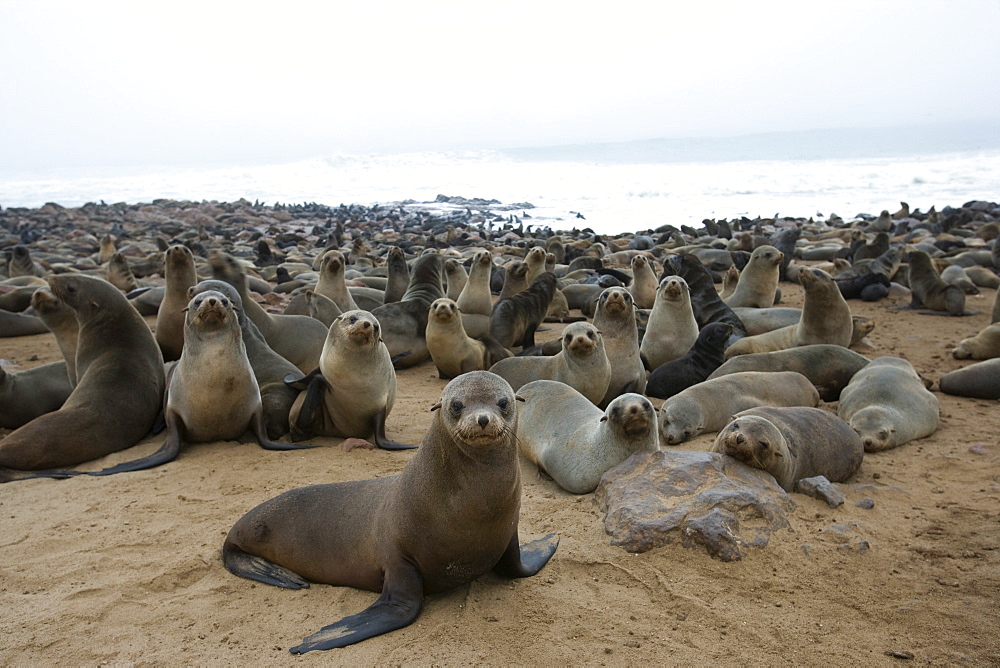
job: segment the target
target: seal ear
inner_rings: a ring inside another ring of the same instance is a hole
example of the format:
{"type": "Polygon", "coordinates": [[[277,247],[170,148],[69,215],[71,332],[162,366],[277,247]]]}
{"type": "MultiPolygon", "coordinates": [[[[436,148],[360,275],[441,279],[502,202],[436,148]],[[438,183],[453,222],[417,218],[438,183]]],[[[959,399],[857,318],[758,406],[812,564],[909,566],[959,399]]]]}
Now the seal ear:
{"type": "Polygon", "coordinates": [[[608,419],[606,415],[605,415],[600,418],[599,422],[606,422],[608,419]]]}
{"type": "Polygon", "coordinates": [[[433,405],[430,409],[430,413],[431,412],[435,411],[441,408],[441,402],[439,401],[433,405]]]}
{"type": "Polygon", "coordinates": [[[518,395],[515,395],[515,401],[525,402],[526,400],[522,397],[518,395]]]}

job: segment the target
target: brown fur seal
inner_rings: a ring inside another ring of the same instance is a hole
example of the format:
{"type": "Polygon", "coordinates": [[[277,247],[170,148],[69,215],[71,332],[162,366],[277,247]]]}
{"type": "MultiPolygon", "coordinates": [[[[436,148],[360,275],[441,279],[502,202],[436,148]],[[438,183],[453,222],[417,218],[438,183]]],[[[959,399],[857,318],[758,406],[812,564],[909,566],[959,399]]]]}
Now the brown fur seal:
{"type": "Polygon", "coordinates": [[[342,312],[358,310],[358,306],[346,285],[345,274],[346,261],[342,253],[336,250],[330,250],[323,255],[320,265],[319,278],[314,291],[329,298],[335,302],[342,312]]]}
{"type": "Polygon", "coordinates": [[[631,267],[633,279],[628,288],[637,308],[644,309],[652,309],[657,295],[658,283],[649,259],[641,255],[637,255],[631,259],[631,267]]]}
{"type": "Polygon", "coordinates": [[[8,277],[13,278],[24,276],[44,277],[46,272],[43,267],[32,259],[29,249],[25,246],[21,245],[16,245],[13,250],[7,266],[7,273],[8,277]]]}
{"type": "Polygon", "coordinates": [[[912,301],[909,308],[918,308],[922,307],[935,311],[945,311],[954,316],[964,315],[965,309],[965,294],[959,286],[950,285],[942,281],[928,254],[921,251],[911,251],[909,255],[909,282],[912,295],[912,301]]]}
{"type": "Polygon", "coordinates": [[[25,336],[44,333],[49,331],[45,324],[37,317],[30,315],[10,312],[0,308],[0,338],[25,336]]]}
{"type": "Polygon", "coordinates": [[[832,482],[845,482],[858,471],[863,459],[863,450],[857,434],[842,420],[835,415],[821,409],[805,407],[760,407],[738,413],[720,432],[712,448],[714,452],[726,454],[750,466],[770,473],[785,491],[792,492],[798,480],[822,475],[832,482]]]}
{"type": "Polygon", "coordinates": [[[532,381],[542,379],[559,381],[573,388],[594,404],[599,403],[607,392],[611,376],[611,367],[605,351],[602,334],[592,325],[584,322],[569,324],[563,331],[561,352],[553,356],[508,357],[491,366],[490,371],[504,378],[515,390],[532,381]]]}
{"type": "Polygon", "coordinates": [[[507,350],[519,345],[523,348],[534,346],[534,333],[545,317],[556,290],[556,279],[553,273],[545,272],[529,288],[506,299],[501,298],[494,307],[490,317],[490,334],[507,350]]]}
{"type": "Polygon", "coordinates": [[[509,298],[527,289],[529,285],[526,279],[528,268],[526,264],[522,262],[517,262],[506,267],[504,281],[499,295],[498,302],[509,298]]]}
{"type": "Polygon", "coordinates": [[[174,245],[165,250],[165,291],[157,315],[155,329],[155,338],[160,347],[166,361],[176,360],[180,357],[184,342],[185,310],[189,303],[188,289],[198,282],[193,254],[185,245],[174,245]]]}
{"type": "Polygon", "coordinates": [[[646,373],[640,355],[634,304],[632,294],[623,288],[614,287],[605,289],[599,297],[593,324],[602,334],[606,353],[611,367],[611,377],[606,394],[598,404],[599,408],[605,409],[615,397],[628,393],[643,393],[646,385],[646,373]]]}
{"type": "Polygon", "coordinates": [[[130,292],[140,287],[129,265],[127,258],[121,253],[117,251],[111,258],[105,268],[107,281],[123,292],[130,292]]]}
{"type": "Polygon", "coordinates": [[[965,294],[970,295],[977,295],[981,293],[976,285],[967,274],[965,269],[960,266],[955,265],[951,265],[944,268],[940,273],[941,280],[950,285],[954,285],[962,289],[965,294]]]}
{"type": "Polygon", "coordinates": [[[435,253],[421,255],[412,266],[410,283],[401,300],[378,307],[371,312],[379,321],[384,342],[396,368],[405,368],[417,365],[429,357],[425,335],[429,308],[434,301],[444,296],[443,279],[443,257],[435,253]]]}
{"type": "Polygon", "coordinates": [[[335,302],[328,297],[308,289],[303,293],[307,314],[311,317],[316,319],[323,323],[328,328],[336,318],[343,314],[335,302]]]}
{"type": "Polygon", "coordinates": [[[953,358],[964,359],[985,360],[1000,357],[1000,323],[993,323],[982,330],[976,336],[964,339],[958,343],[952,351],[953,358]]]}
{"type": "Polygon", "coordinates": [[[464,267],[458,259],[450,258],[444,262],[444,268],[447,297],[454,301],[458,299],[468,281],[468,275],[464,267]]]}
{"type": "Polygon", "coordinates": [[[391,246],[388,252],[386,261],[387,275],[387,281],[384,293],[383,303],[387,304],[400,301],[405,293],[409,283],[409,270],[404,251],[397,246],[391,246]]]}
{"type": "Polygon", "coordinates": [[[991,318],[990,320],[991,324],[1000,322],[1000,290],[994,295],[994,300],[991,312],[991,318]]]}
{"type": "Polygon", "coordinates": [[[247,355],[260,391],[266,430],[270,438],[277,439],[289,432],[289,413],[299,391],[285,385],[285,378],[290,375],[297,377],[301,372],[290,362],[272,350],[258,329],[243,312],[241,299],[234,287],[222,281],[207,280],[199,283],[188,290],[189,300],[194,298],[197,294],[211,290],[221,293],[233,302],[247,355]]]}
{"type": "Polygon", "coordinates": [[[712,322],[702,328],[694,345],[684,356],[667,362],[653,370],[648,379],[645,392],[648,396],[666,399],[698,383],[702,382],[725,361],[724,355],[726,344],[732,333],[732,325],[720,322],[712,322]]]}
{"type": "Polygon", "coordinates": [[[731,358],[709,375],[708,380],[734,373],[748,371],[772,372],[783,371],[794,371],[806,376],[817,389],[822,400],[831,402],[838,401],[841,392],[859,370],[870,362],[867,358],[844,347],[830,344],[816,344],[778,351],[741,355],[731,358]]]}
{"type": "Polygon", "coordinates": [[[385,436],[385,421],[394,404],[396,391],[396,376],[389,353],[382,339],[380,321],[371,313],[359,309],[342,314],[330,326],[318,369],[295,383],[303,390],[293,405],[289,419],[294,439],[321,435],[349,438],[366,438],[374,433],[375,444],[382,449],[409,449],[385,436]]]}
{"type": "Polygon", "coordinates": [[[66,373],[71,385],[75,386],[77,380],[76,357],[79,339],[79,324],[74,310],[59,299],[48,288],[41,288],[32,295],[32,307],[38,316],[54,336],[65,361],[66,373]]]}
{"type": "Polygon", "coordinates": [[[427,346],[431,357],[439,372],[439,378],[448,379],[473,370],[487,370],[496,362],[511,355],[489,336],[486,341],[469,337],[463,325],[463,315],[455,302],[447,297],[436,300],[431,306],[426,329],[427,346]]]}
{"type": "Polygon", "coordinates": [[[739,275],[738,283],[732,295],[723,300],[730,308],[742,307],[767,308],[773,306],[778,285],[779,270],[785,255],[769,244],[755,248],[748,263],[739,275]]]}
{"type": "Polygon", "coordinates": [[[308,448],[312,446],[273,442],[267,437],[259,388],[248,359],[233,302],[221,292],[208,290],[194,295],[186,309],[185,342],[181,356],[168,375],[164,406],[166,433],[163,445],[153,454],[88,474],[102,476],[151,468],[172,461],[178,456],[182,442],[194,443],[237,439],[251,431],[260,446],[270,450],[288,450],[308,448]]]}
{"type": "Polygon", "coordinates": [[[237,260],[227,254],[215,252],[209,256],[209,263],[212,268],[214,278],[230,284],[237,290],[246,315],[257,327],[271,348],[277,353],[291,362],[305,374],[317,368],[328,328],[313,318],[307,316],[271,314],[266,311],[249,296],[247,277],[243,268],[237,260]]]}
{"type": "Polygon", "coordinates": [[[39,470],[78,464],[133,446],[149,432],[160,410],[165,384],[162,356],[150,330],[142,318],[115,287],[100,279],[76,274],[51,275],[49,282],[53,293],[76,312],[80,327],[77,354],[78,384],[60,409],[37,418],[6,436],[0,443],[0,482],[36,476],[39,470]]]}
{"type": "Polygon", "coordinates": [[[529,250],[525,257],[524,263],[527,267],[527,272],[525,276],[526,285],[530,285],[542,274],[546,272],[546,251],[540,247],[534,247],[529,250]]]}
{"type": "Polygon", "coordinates": [[[908,361],[897,357],[879,357],[860,369],[841,393],[837,413],[860,435],[866,452],[873,452],[894,448],[909,441],[932,435],[938,426],[940,409],[938,399],[924,387],[924,383],[908,361]]]}
{"type": "Polygon", "coordinates": [[[490,289],[490,282],[492,275],[493,265],[492,256],[489,251],[480,250],[475,253],[468,280],[456,301],[458,307],[464,315],[477,315],[490,316],[493,307],[490,289]]]}
{"type": "Polygon", "coordinates": [[[16,373],[8,373],[0,366],[0,428],[16,429],[42,415],[58,410],[69,396],[73,389],[68,377],[66,363],[61,361],[47,364],[16,373]]]}
{"type": "Polygon", "coordinates": [[[560,382],[548,380],[537,380],[523,386],[517,393],[525,402],[519,409],[517,443],[525,457],[554,479],[559,486],[573,494],[591,493],[597,486],[603,474],[636,452],[653,452],[659,450],[659,443],[656,414],[652,404],[640,394],[628,393],[616,397],[604,412],[576,390],[560,382]]]}
{"type": "Polygon", "coordinates": [[[648,369],[654,369],[671,360],[679,358],[689,351],[697,339],[699,328],[692,309],[690,291],[686,281],[681,276],[666,276],[661,280],[654,305],[650,315],[640,348],[641,354],[648,369]]]}
{"type": "Polygon", "coordinates": [[[993,400],[1000,399],[1000,358],[993,359],[972,364],[964,368],[947,373],[941,377],[939,383],[941,391],[948,394],[959,396],[993,400]]]}
{"type": "Polygon", "coordinates": [[[420,447],[399,475],[299,488],[278,496],[250,511],[233,526],[223,546],[223,563],[235,575],[286,588],[299,589],[313,581],[383,592],[378,600],[364,611],[323,628],[290,651],[297,653],[345,646],[409,625],[420,613],[424,595],[444,591],[466,583],[491,570],[505,577],[528,577],[538,572],[554,553],[559,540],[553,534],[519,547],[518,520],[521,493],[515,436],[516,422],[515,395],[507,383],[489,372],[469,372],[449,382],[434,409],[439,409],[420,447]]]}
{"type": "Polygon", "coordinates": [[[723,427],[733,415],[740,411],[761,406],[817,406],[819,402],[818,392],[804,375],[794,372],[742,372],[723,376],[694,385],[669,398],[661,406],[659,416],[661,440],[671,445],[682,443],[702,433],[717,431],[723,427]]]}
{"type": "Polygon", "coordinates": [[[805,290],[805,299],[799,323],[761,334],[740,339],[726,350],[727,359],[740,354],[776,351],[798,346],[826,343],[849,347],[854,329],[850,308],[832,277],[822,270],[811,269],[800,272],[799,280],[805,290]]]}

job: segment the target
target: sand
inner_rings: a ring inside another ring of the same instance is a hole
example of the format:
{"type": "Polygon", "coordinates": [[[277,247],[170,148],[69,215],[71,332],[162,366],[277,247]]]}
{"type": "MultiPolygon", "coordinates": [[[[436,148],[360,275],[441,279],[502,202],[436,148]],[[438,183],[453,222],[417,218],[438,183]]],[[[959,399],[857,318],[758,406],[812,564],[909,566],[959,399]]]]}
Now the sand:
{"type": "MultiPolygon", "coordinates": [[[[315,439],[326,447],[296,452],[266,452],[255,445],[230,442],[185,446],[176,462],[151,470],[101,478],[20,481],[0,486],[0,665],[286,665],[302,662],[349,664],[424,664],[893,665],[911,654],[914,664],[1000,665],[1000,407],[997,402],[936,395],[941,401],[942,425],[933,436],[884,453],[866,455],[859,474],[842,486],[849,500],[837,509],[797,493],[790,529],[776,532],[764,550],[750,550],[744,560],[727,564],[676,543],[635,556],[611,545],[592,495],[566,494],[522,459],[523,494],[520,527],[522,542],[555,531],[562,539],[554,558],[536,577],[511,581],[489,574],[466,586],[429,598],[419,619],[410,627],[343,649],[295,657],[286,650],[322,626],[367,607],[377,594],[324,584],[300,591],[283,590],[234,577],[221,566],[220,547],[229,527],[254,505],[296,486],[389,475],[400,470],[413,453],[357,450],[344,452],[338,439],[315,439]],[[854,505],[865,496],[875,500],[870,511],[854,505]]],[[[877,328],[857,351],[870,357],[890,354],[905,357],[928,379],[968,364],[950,358],[950,346],[987,325],[993,289],[967,301],[979,315],[955,319],[888,310],[893,301],[850,303],[854,313],[876,318],[877,328]]],[[[430,362],[398,373],[399,393],[387,425],[390,438],[418,444],[431,418],[430,408],[445,385],[430,362]]],[[[0,356],[25,368],[59,359],[51,335],[0,340],[0,356]]],[[[161,437],[152,437],[136,448],[92,463],[93,470],[155,450],[161,437]]],[[[785,305],[801,306],[801,287],[784,284],[785,305]]],[[[715,434],[705,434],[681,448],[708,450],[715,434]]],[[[553,326],[539,338],[557,337],[561,326],[553,326]]]]}

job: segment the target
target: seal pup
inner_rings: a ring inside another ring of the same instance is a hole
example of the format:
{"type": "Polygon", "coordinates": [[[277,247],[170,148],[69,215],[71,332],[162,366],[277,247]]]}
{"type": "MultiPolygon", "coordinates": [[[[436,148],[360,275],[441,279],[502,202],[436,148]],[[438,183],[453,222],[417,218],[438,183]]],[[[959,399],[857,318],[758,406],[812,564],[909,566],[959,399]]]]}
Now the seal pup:
{"type": "Polygon", "coordinates": [[[434,300],[444,297],[443,278],[444,258],[435,252],[419,256],[413,266],[409,286],[400,301],[382,305],[370,312],[380,321],[381,335],[396,368],[407,368],[417,365],[429,357],[425,335],[429,309],[434,300]]]}
{"type": "Polygon", "coordinates": [[[658,288],[658,282],[651,266],[649,259],[642,255],[636,255],[631,260],[630,264],[634,280],[628,285],[628,291],[632,296],[637,308],[646,309],[653,308],[658,288]]]}
{"type": "Polygon", "coordinates": [[[189,302],[198,294],[211,290],[221,293],[232,301],[237,318],[247,356],[259,388],[266,430],[270,439],[277,439],[289,432],[289,413],[299,391],[285,385],[285,378],[290,375],[298,376],[301,372],[290,362],[273,351],[255,325],[245,315],[239,295],[231,285],[222,281],[214,280],[205,280],[188,289],[189,302]]]}
{"type": "Polygon", "coordinates": [[[319,278],[313,292],[329,297],[338,307],[343,312],[358,310],[358,306],[346,285],[345,274],[346,261],[342,253],[336,250],[330,250],[323,255],[320,265],[319,278]]]}
{"type": "Polygon", "coordinates": [[[431,306],[426,331],[427,346],[431,357],[439,372],[439,379],[449,379],[473,370],[487,370],[496,362],[511,355],[487,334],[484,341],[469,337],[465,330],[461,311],[453,300],[446,298],[437,299],[431,306]]]}
{"type": "Polygon", "coordinates": [[[841,393],[837,413],[861,436],[865,452],[874,452],[894,448],[910,441],[931,435],[938,428],[940,409],[938,399],[925,388],[923,381],[907,360],[888,356],[875,359],[856,373],[841,393]]]}
{"type": "Polygon", "coordinates": [[[699,329],[711,322],[723,322],[733,325],[733,332],[728,343],[730,345],[747,334],[741,321],[727,304],[720,298],[708,269],[693,255],[670,255],[664,261],[662,278],[671,275],[678,275],[686,281],[691,293],[691,306],[699,329]]]}
{"type": "Polygon", "coordinates": [[[784,256],[778,249],[768,245],[763,245],[754,249],[746,266],[739,275],[738,283],[732,295],[723,300],[731,308],[742,307],[767,308],[773,306],[778,285],[779,272],[784,256]]]}
{"type": "Polygon", "coordinates": [[[660,448],[655,410],[649,400],[639,394],[627,393],[616,397],[604,411],[598,408],[588,399],[568,385],[553,380],[537,380],[524,385],[517,393],[526,402],[518,410],[517,443],[523,455],[564,489],[575,494],[586,494],[594,490],[605,472],[637,452],[654,452],[660,448]]]}
{"type": "Polygon", "coordinates": [[[961,340],[952,351],[954,359],[964,359],[985,360],[1000,357],[1000,321],[987,326],[975,336],[961,340]]]}
{"type": "Polygon", "coordinates": [[[772,372],[785,371],[794,371],[806,376],[818,391],[821,399],[830,402],[838,401],[842,390],[859,370],[869,363],[869,359],[847,348],[830,344],[814,344],[779,351],[741,355],[730,358],[721,366],[708,376],[709,380],[729,374],[748,371],[772,372]]]}
{"type": "Polygon", "coordinates": [[[1000,399],[1000,357],[975,363],[963,368],[947,373],[940,378],[939,385],[942,392],[952,395],[993,400],[1000,399]]]}
{"type": "Polygon", "coordinates": [[[625,393],[643,393],[646,385],[646,373],[640,354],[633,296],[627,289],[618,287],[603,289],[598,300],[593,324],[602,335],[606,354],[611,366],[611,376],[606,394],[598,404],[599,409],[606,409],[613,399],[625,393]]]}
{"type": "Polygon", "coordinates": [[[725,350],[727,359],[740,354],[775,351],[803,345],[827,343],[848,347],[852,340],[854,329],[850,308],[832,277],[822,270],[810,269],[799,272],[799,281],[805,290],[805,298],[799,323],[757,335],[743,338],[725,350]]]}
{"type": "Polygon", "coordinates": [[[180,357],[184,342],[185,310],[189,302],[188,289],[198,282],[193,254],[188,247],[177,244],[169,247],[165,253],[165,292],[157,313],[155,329],[155,337],[166,362],[176,360],[180,357]]]}
{"type": "Polygon", "coordinates": [[[292,407],[289,417],[293,440],[315,436],[332,436],[348,438],[366,438],[374,433],[375,446],[391,450],[413,448],[398,443],[385,436],[385,421],[394,404],[396,392],[396,375],[388,350],[382,339],[380,321],[371,313],[359,310],[345,312],[331,324],[318,369],[304,378],[291,381],[302,390],[292,407]]]}
{"type": "Polygon", "coordinates": [[[295,653],[346,646],[409,625],[419,615],[425,595],[460,586],[491,570],[505,577],[533,576],[548,562],[559,542],[553,533],[520,547],[517,533],[521,491],[515,436],[517,420],[514,392],[504,380],[489,372],[473,371],[450,381],[432,410],[437,412],[417,452],[398,475],[299,488],[285,493],[251,510],[234,525],[223,544],[223,563],[232,574],[289,589],[307,588],[311,581],[383,592],[377,601],[367,609],[321,629],[290,650],[295,653]]]}
{"type": "Polygon", "coordinates": [[[944,311],[953,316],[961,316],[965,314],[965,294],[960,287],[946,283],[941,278],[927,253],[914,250],[909,253],[909,282],[912,294],[911,304],[907,308],[913,309],[922,307],[935,311],[944,311]]]}
{"type": "Polygon", "coordinates": [[[59,274],[48,278],[52,292],[76,313],[79,324],[77,355],[77,385],[59,410],[42,415],[7,435],[0,443],[0,482],[47,475],[41,470],[75,465],[133,446],[149,432],[160,410],[165,386],[163,358],[150,329],[124,296],[112,285],[101,279],[78,274],[59,274]]]}
{"type": "Polygon", "coordinates": [[[43,365],[15,373],[9,373],[0,366],[0,428],[16,429],[42,415],[58,410],[66,401],[73,389],[68,377],[66,363],[61,361],[43,365]]]}
{"type": "Polygon", "coordinates": [[[41,288],[32,294],[32,308],[53,335],[65,361],[66,373],[71,386],[75,386],[77,380],[76,359],[79,337],[79,324],[74,310],[64,303],[50,290],[46,288],[41,288]]]}
{"type": "Polygon", "coordinates": [[[717,322],[706,325],[700,332],[697,339],[692,347],[684,356],[667,362],[658,367],[651,373],[646,385],[645,395],[666,399],[690,387],[707,379],[709,375],[724,363],[725,345],[731,335],[732,326],[726,323],[717,322]]]}
{"type": "Polygon", "coordinates": [[[317,320],[308,316],[272,314],[267,312],[249,296],[247,276],[241,264],[230,255],[216,251],[209,256],[209,263],[212,269],[214,278],[230,284],[237,290],[246,316],[254,323],[269,345],[275,352],[291,362],[305,374],[317,368],[328,328],[317,320]]]}
{"type": "Polygon", "coordinates": [[[274,442],[267,437],[259,388],[247,356],[233,302],[221,292],[209,290],[194,295],[188,304],[185,322],[185,343],[180,359],[169,371],[164,401],[165,441],[154,454],[87,474],[103,476],[155,467],[177,459],[183,441],[190,443],[238,439],[250,431],[261,447],[270,450],[289,450],[309,448],[314,446],[274,442]]]}
{"type": "Polygon", "coordinates": [[[486,250],[477,250],[473,258],[471,270],[467,281],[456,301],[458,307],[463,314],[470,315],[482,315],[487,317],[491,316],[493,305],[490,290],[490,280],[492,275],[493,265],[492,255],[486,250]]]}
{"type": "Polygon", "coordinates": [[[562,350],[554,356],[509,357],[494,364],[489,371],[504,378],[515,390],[532,381],[543,379],[559,381],[575,389],[594,404],[600,402],[607,392],[611,377],[611,366],[606,354],[602,334],[590,323],[578,322],[567,325],[562,334],[562,350]]]}
{"type": "Polygon", "coordinates": [[[661,280],[640,347],[640,353],[648,369],[654,369],[671,360],[679,358],[689,351],[697,339],[699,332],[699,326],[694,316],[691,303],[690,289],[686,281],[680,276],[667,276],[661,280]]]}
{"type": "Polygon", "coordinates": [[[828,411],[807,407],[759,407],[737,413],[718,435],[711,450],[730,456],[749,466],[769,472],[786,492],[792,492],[798,480],[822,475],[832,482],[844,482],[855,474],[862,463],[864,452],[859,437],[844,421],[828,411]]]}
{"type": "MultiPolygon", "coordinates": [[[[534,345],[534,334],[544,318],[553,299],[556,288],[556,277],[550,272],[545,272],[528,288],[505,299],[501,297],[494,307],[490,317],[490,333],[505,349],[511,349],[516,346],[527,348],[534,345]]],[[[508,278],[512,273],[508,269],[508,278]]]]}
{"type": "Polygon", "coordinates": [[[703,433],[717,431],[723,427],[733,415],[740,411],[761,406],[817,406],[819,402],[818,392],[804,375],[794,372],[742,372],[719,377],[696,384],[669,398],[660,406],[659,425],[661,440],[671,445],[677,445],[703,433]]]}

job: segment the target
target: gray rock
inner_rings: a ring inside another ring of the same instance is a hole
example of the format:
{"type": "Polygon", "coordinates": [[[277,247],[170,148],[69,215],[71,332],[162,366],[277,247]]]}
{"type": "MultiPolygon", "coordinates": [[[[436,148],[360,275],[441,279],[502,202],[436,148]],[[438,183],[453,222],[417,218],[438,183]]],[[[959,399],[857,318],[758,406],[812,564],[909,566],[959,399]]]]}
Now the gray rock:
{"type": "Polygon", "coordinates": [[[870,497],[864,497],[855,504],[858,507],[864,509],[869,510],[873,508],[875,504],[874,500],[870,497]]]}
{"type": "Polygon", "coordinates": [[[831,508],[835,508],[841,505],[845,502],[845,498],[838,485],[832,483],[824,476],[817,476],[798,480],[795,485],[795,491],[826,502],[831,508]]]}
{"type": "Polygon", "coordinates": [[[638,453],[605,473],[595,492],[595,500],[605,515],[605,529],[612,538],[611,543],[632,552],[644,552],[679,540],[686,547],[702,547],[712,556],[723,561],[740,560],[745,547],[765,547],[772,531],[790,526],[784,513],[794,510],[794,501],[777,485],[772,476],[717,453],[681,451],[659,451],[651,453],[638,453]]]}

